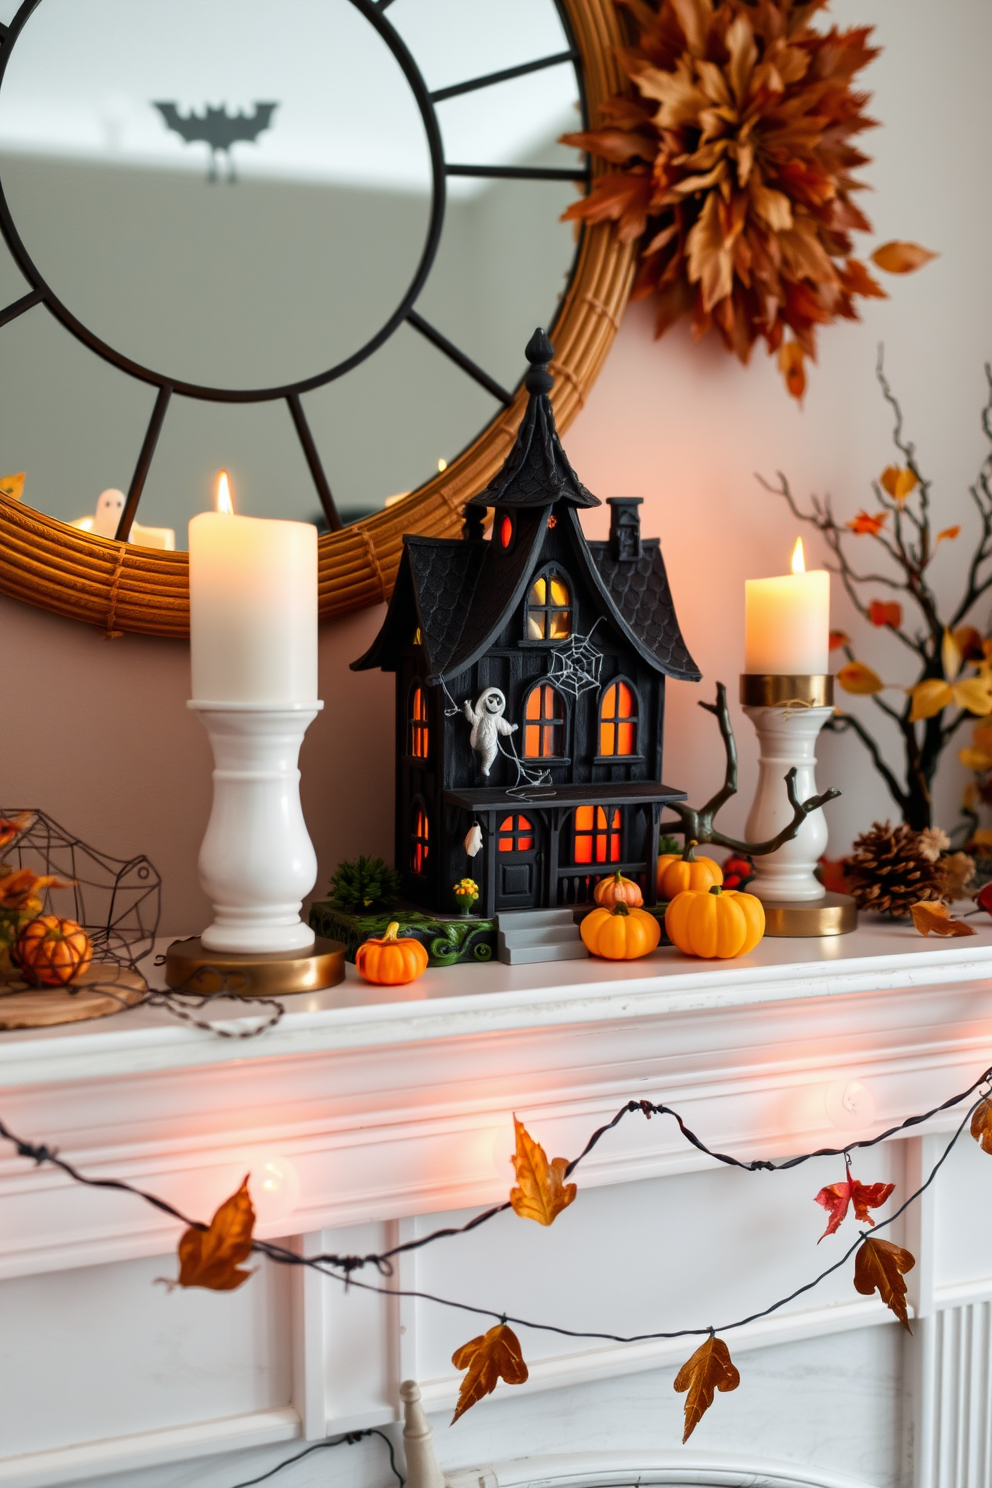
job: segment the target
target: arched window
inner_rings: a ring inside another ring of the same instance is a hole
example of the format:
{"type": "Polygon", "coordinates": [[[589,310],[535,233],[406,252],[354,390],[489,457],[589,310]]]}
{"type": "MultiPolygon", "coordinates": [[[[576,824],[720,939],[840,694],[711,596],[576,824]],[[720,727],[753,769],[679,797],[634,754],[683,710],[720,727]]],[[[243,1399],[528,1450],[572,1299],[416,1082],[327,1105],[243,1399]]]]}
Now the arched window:
{"type": "Polygon", "coordinates": [[[522,852],[532,850],[534,845],[533,825],[526,816],[514,814],[503,819],[498,832],[498,851],[503,852],[522,852]]]}
{"type": "Polygon", "coordinates": [[[572,605],[570,588],[564,577],[557,570],[549,569],[534,581],[528,594],[526,617],[526,639],[531,640],[559,640],[568,638],[572,633],[572,605]]]}
{"type": "Polygon", "coordinates": [[[599,739],[599,756],[604,757],[615,757],[630,756],[637,753],[638,701],[636,691],[626,681],[618,680],[608,686],[602,696],[600,706],[599,739]]]}
{"type": "Polygon", "coordinates": [[[528,758],[559,758],[565,755],[565,711],[564,702],[558,690],[548,683],[537,683],[528,693],[525,705],[524,744],[524,756],[528,758]]]}
{"type": "Polygon", "coordinates": [[[622,860],[621,835],[622,820],[620,807],[607,808],[584,805],[576,808],[574,815],[573,838],[573,860],[575,864],[597,864],[618,863],[622,860]]]}
{"type": "Polygon", "coordinates": [[[418,682],[412,687],[409,698],[408,727],[408,754],[414,758],[426,760],[429,753],[430,735],[425,688],[418,682]]]}
{"type": "Polygon", "coordinates": [[[415,874],[425,874],[429,851],[429,820],[423,801],[414,801],[412,812],[411,848],[411,868],[415,874]]]}

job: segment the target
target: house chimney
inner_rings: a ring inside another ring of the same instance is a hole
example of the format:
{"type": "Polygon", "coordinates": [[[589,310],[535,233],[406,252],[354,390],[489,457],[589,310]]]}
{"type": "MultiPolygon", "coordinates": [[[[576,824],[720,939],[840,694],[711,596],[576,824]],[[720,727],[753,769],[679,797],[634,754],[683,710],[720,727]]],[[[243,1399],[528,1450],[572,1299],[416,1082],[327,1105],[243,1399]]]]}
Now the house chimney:
{"type": "Polygon", "coordinates": [[[619,561],[636,560],[642,556],[639,513],[637,509],[642,503],[642,498],[626,497],[612,497],[607,499],[611,514],[609,541],[609,548],[612,559],[619,561]]]}

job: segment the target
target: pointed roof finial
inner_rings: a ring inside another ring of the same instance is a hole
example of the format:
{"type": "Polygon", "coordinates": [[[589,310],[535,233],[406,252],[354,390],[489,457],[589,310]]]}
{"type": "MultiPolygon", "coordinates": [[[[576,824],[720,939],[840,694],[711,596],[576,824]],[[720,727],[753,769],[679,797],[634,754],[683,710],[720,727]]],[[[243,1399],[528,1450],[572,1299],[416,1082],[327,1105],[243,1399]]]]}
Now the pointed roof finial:
{"type": "Polygon", "coordinates": [[[466,503],[466,507],[482,508],[498,506],[531,507],[549,506],[562,499],[577,507],[590,507],[601,504],[581,483],[566,457],[556,429],[553,411],[548,396],[555,382],[548,368],[555,352],[545,330],[538,327],[528,343],[524,354],[531,365],[524,378],[524,385],[530,396],[515,442],[501,470],[485,489],[466,503]]]}

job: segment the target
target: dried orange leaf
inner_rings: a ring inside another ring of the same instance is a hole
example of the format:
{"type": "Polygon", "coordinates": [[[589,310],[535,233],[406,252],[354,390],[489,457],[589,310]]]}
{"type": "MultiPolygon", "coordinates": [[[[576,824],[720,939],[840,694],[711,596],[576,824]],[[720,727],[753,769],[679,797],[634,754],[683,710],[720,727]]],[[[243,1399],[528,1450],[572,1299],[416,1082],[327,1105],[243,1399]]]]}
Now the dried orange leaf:
{"type": "Polygon", "coordinates": [[[515,1334],[504,1322],[494,1326],[485,1334],[475,1338],[456,1350],[452,1357],[452,1364],[458,1369],[468,1371],[461,1383],[455,1412],[451,1424],[481,1399],[492,1392],[501,1377],[507,1384],[523,1384],[528,1378],[528,1368],[522,1357],[521,1347],[515,1334]]]}
{"type": "Polygon", "coordinates": [[[977,933],[975,929],[964,921],[950,916],[949,911],[943,903],[921,901],[910,906],[914,927],[925,937],[931,933],[944,937],[967,937],[977,933]]]}
{"type": "Polygon", "coordinates": [[[850,662],[840,669],[836,675],[836,680],[845,691],[858,695],[871,695],[883,690],[885,685],[875,672],[864,664],[859,662],[850,662]]]}
{"type": "Polygon", "coordinates": [[[881,530],[889,514],[883,511],[873,515],[861,510],[856,517],[847,522],[846,526],[857,535],[877,535],[881,530]]]}
{"type": "Polygon", "coordinates": [[[992,1154],[992,1102],[987,1096],[980,1103],[972,1115],[970,1126],[971,1135],[985,1153],[992,1154]]]}
{"type": "Polygon", "coordinates": [[[674,1389],[680,1393],[688,1392],[684,1408],[685,1426],[683,1443],[687,1440],[713,1401],[715,1389],[726,1393],[737,1388],[740,1382],[740,1375],[733,1363],[727,1346],[723,1340],[711,1334],[681,1368],[674,1382],[674,1389]]]}
{"type": "Polygon", "coordinates": [[[960,533],[961,529],[961,525],[955,525],[950,527],[943,529],[936,535],[935,546],[943,540],[955,540],[960,533]]]}
{"type": "Polygon", "coordinates": [[[41,892],[49,888],[71,888],[74,881],[61,879],[58,875],[36,875],[32,869],[26,867],[0,874],[0,910],[20,911],[32,908],[37,910],[41,904],[41,892]]]}
{"type": "Polygon", "coordinates": [[[876,266],[887,272],[895,274],[904,274],[914,272],[940,255],[917,244],[896,240],[882,245],[873,252],[871,257],[876,266]]]}
{"type": "Polygon", "coordinates": [[[832,651],[842,648],[850,644],[850,638],[846,633],[841,630],[831,630],[829,633],[829,650],[832,651]]]}
{"type": "Polygon", "coordinates": [[[16,474],[0,477],[0,494],[15,500],[21,499],[25,480],[25,473],[21,472],[16,474]]]}
{"type": "Polygon", "coordinates": [[[874,1226],[874,1222],[868,1211],[884,1204],[894,1190],[894,1185],[890,1183],[863,1184],[850,1176],[846,1181],[825,1187],[815,1196],[815,1201],[827,1210],[829,1216],[827,1226],[820,1240],[836,1232],[847,1213],[849,1207],[853,1204],[855,1220],[874,1226]]]}
{"type": "Polygon", "coordinates": [[[220,1291],[234,1290],[247,1281],[254,1271],[238,1269],[251,1253],[255,1215],[248,1189],[248,1174],[239,1189],[219,1206],[206,1230],[186,1229],[179,1242],[180,1275],[174,1284],[185,1288],[198,1287],[220,1291]]]}
{"type": "Polygon", "coordinates": [[[4,849],[30,826],[34,819],[34,812],[27,811],[19,813],[9,818],[0,817],[0,850],[4,849]]]}
{"type": "Polygon", "coordinates": [[[880,478],[880,483],[884,490],[895,500],[901,504],[915,488],[918,483],[915,473],[907,467],[888,466],[880,478]]]}
{"type": "Polygon", "coordinates": [[[909,1326],[906,1299],[907,1288],[902,1276],[915,1266],[915,1258],[910,1252],[880,1237],[871,1237],[864,1240],[856,1255],[854,1282],[856,1290],[863,1295],[869,1296],[877,1290],[881,1299],[893,1312],[908,1332],[912,1331],[909,1326]]]}
{"type": "Polygon", "coordinates": [[[517,1216],[529,1218],[548,1227],[560,1212],[571,1204],[576,1197],[577,1184],[564,1182],[567,1159],[559,1157],[549,1163],[543,1147],[532,1139],[523,1124],[514,1116],[516,1147],[512,1160],[518,1184],[510,1191],[510,1202],[517,1216]]]}
{"type": "Polygon", "coordinates": [[[796,340],[782,343],[778,353],[778,363],[789,394],[800,403],[805,393],[807,382],[804,363],[804,352],[802,347],[796,340]]]}
{"type": "Polygon", "coordinates": [[[877,600],[872,600],[869,607],[869,616],[871,623],[877,627],[889,626],[896,629],[901,625],[902,617],[902,606],[897,602],[885,602],[877,600]]]}

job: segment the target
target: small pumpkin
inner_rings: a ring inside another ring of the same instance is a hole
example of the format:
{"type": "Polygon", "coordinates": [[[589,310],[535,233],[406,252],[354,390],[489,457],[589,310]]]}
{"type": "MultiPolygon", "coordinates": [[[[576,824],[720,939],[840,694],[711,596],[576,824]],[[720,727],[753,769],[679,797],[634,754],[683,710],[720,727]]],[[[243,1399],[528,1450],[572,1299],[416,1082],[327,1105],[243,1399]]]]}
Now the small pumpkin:
{"type": "Polygon", "coordinates": [[[638,884],[617,870],[614,874],[599,881],[594,889],[594,899],[597,904],[610,908],[619,903],[624,903],[629,907],[637,907],[643,905],[643,894],[638,884]]]}
{"type": "Polygon", "coordinates": [[[758,944],[764,934],[765,917],[762,903],[756,896],[712,886],[706,891],[684,890],[669,903],[665,917],[665,928],[671,942],[685,954],[705,958],[728,959],[747,954],[758,944]]]}
{"type": "Polygon", "coordinates": [[[376,985],[397,985],[411,982],[419,977],[427,968],[429,959],[427,950],[417,939],[410,937],[398,938],[399,922],[390,922],[383,937],[371,937],[359,946],[355,958],[356,969],[365,980],[376,985]]]}
{"type": "Polygon", "coordinates": [[[658,946],[661,934],[661,925],[653,915],[636,906],[629,907],[622,901],[610,907],[599,906],[591,911],[581,922],[580,933],[585,946],[593,955],[612,960],[624,960],[637,959],[648,954],[658,946]]]}
{"type": "Polygon", "coordinates": [[[706,891],[709,887],[723,885],[723,873],[721,867],[712,859],[704,857],[696,859],[693,850],[698,843],[689,841],[682,855],[668,854],[659,856],[657,868],[657,891],[659,900],[671,901],[680,893],[690,889],[706,891]]]}
{"type": "Polygon", "coordinates": [[[21,931],[16,943],[15,957],[27,980],[37,985],[57,987],[68,985],[86,970],[92,960],[93,948],[87,932],[75,921],[52,915],[44,915],[31,920],[21,931]]]}

